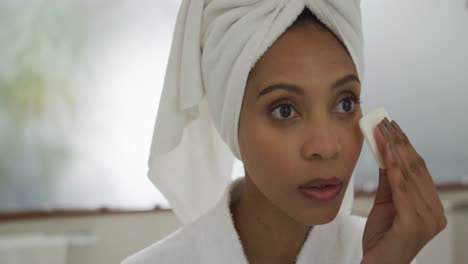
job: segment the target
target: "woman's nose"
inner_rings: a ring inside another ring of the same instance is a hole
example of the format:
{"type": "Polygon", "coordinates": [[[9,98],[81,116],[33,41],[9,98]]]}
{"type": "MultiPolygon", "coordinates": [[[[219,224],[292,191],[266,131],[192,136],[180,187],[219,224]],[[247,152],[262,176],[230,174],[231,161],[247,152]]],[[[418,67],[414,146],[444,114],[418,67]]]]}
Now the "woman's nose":
{"type": "Polygon", "coordinates": [[[335,130],[327,124],[323,123],[319,125],[317,124],[311,127],[306,130],[305,136],[301,150],[303,157],[308,160],[326,160],[335,158],[341,150],[341,145],[338,137],[335,130]]]}

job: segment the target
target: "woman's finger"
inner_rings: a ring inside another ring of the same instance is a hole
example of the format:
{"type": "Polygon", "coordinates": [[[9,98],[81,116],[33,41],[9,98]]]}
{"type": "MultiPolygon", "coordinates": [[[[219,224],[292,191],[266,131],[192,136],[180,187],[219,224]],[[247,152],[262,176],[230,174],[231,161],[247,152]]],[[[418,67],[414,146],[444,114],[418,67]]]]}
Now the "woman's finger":
{"type": "Polygon", "coordinates": [[[419,195],[424,199],[426,204],[433,212],[433,217],[437,219],[443,214],[443,207],[441,202],[431,175],[423,159],[416,151],[406,135],[395,121],[387,123],[392,141],[395,145],[396,158],[401,164],[401,168],[405,177],[410,183],[414,184],[419,195]]]}
{"type": "MultiPolygon", "coordinates": [[[[406,182],[408,192],[407,192],[409,200],[408,201],[414,206],[415,213],[413,221],[413,225],[410,225],[412,232],[423,241],[427,241],[429,240],[438,233],[438,227],[436,219],[436,214],[433,209],[428,202],[427,203],[428,198],[424,196],[418,188],[418,184],[414,179],[410,177],[406,182]]],[[[396,148],[394,148],[394,152],[392,153],[400,169],[401,167],[402,159],[396,148]]]]}
{"type": "MultiPolygon", "coordinates": [[[[390,141],[390,145],[393,146],[393,156],[409,188],[408,196],[410,197],[417,213],[419,222],[427,227],[429,236],[435,234],[439,231],[439,223],[445,222],[445,217],[438,193],[433,182],[426,179],[432,179],[424,163],[421,163],[422,158],[417,154],[404,133],[403,134],[400,127],[396,127],[385,119],[383,127],[385,128],[387,137],[390,141]]],[[[393,121],[391,123],[397,123],[393,121]]]]}
{"type": "MultiPolygon", "coordinates": [[[[404,163],[402,169],[407,176],[426,176],[421,172],[427,172],[425,162],[422,157],[418,154],[410,142],[406,135],[396,123],[395,121],[389,122],[387,118],[384,121],[385,126],[389,129],[390,139],[402,153],[404,163]]],[[[419,177],[416,179],[427,179],[427,177],[419,177]]]]}
{"type": "MultiPolygon", "coordinates": [[[[382,153],[383,158],[386,166],[386,172],[388,180],[391,190],[393,202],[394,203],[399,220],[404,227],[412,223],[415,216],[415,210],[414,206],[411,201],[408,191],[407,181],[405,180],[396,160],[394,158],[392,152],[390,148],[390,144],[391,143],[387,142],[382,153]]],[[[381,123],[378,127],[383,136],[388,140],[389,136],[389,133],[386,127],[381,123]]]]}
{"type": "MultiPolygon", "coordinates": [[[[403,148],[408,155],[408,159],[413,160],[413,164],[419,164],[419,169],[423,171],[425,177],[419,177],[422,179],[430,186],[435,187],[434,182],[428,170],[424,160],[417,152],[406,135],[396,121],[390,121],[390,126],[392,127],[399,142],[401,142],[401,148],[403,148]]],[[[407,165],[411,170],[411,164],[407,165]]]]}
{"type": "MultiPolygon", "coordinates": [[[[392,197],[391,188],[388,179],[387,170],[385,169],[379,168],[379,178],[378,185],[374,201],[374,204],[383,204],[392,202],[392,197]]],[[[374,137],[376,141],[379,153],[380,153],[383,158],[385,151],[385,147],[387,142],[386,140],[378,128],[376,127],[374,130],[374,137]]]]}
{"type": "MultiPolygon", "coordinates": [[[[413,183],[406,180],[403,176],[398,159],[396,159],[397,155],[393,146],[390,142],[387,145],[387,150],[384,155],[387,168],[388,179],[391,186],[394,204],[396,208],[397,217],[396,221],[400,231],[400,235],[404,235],[410,237],[416,237],[421,247],[437,233],[437,227],[434,221],[430,221],[433,219],[430,209],[427,206],[424,200],[415,189],[416,188],[413,183]]],[[[381,129],[383,134],[387,137],[389,136],[389,132],[385,126],[383,125],[381,129]]]]}
{"type": "Polygon", "coordinates": [[[378,127],[377,126],[374,130],[374,137],[375,139],[378,152],[381,154],[382,159],[385,152],[385,148],[387,141],[382,133],[378,127]]]}

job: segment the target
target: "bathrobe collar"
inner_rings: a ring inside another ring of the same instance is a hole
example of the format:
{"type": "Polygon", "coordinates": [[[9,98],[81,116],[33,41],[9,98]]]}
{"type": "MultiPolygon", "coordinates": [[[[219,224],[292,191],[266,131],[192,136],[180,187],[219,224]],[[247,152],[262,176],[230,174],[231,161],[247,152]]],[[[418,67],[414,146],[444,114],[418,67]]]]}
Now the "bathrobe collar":
{"type": "MultiPolygon", "coordinates": [[[[202,243],[204,259],[203,263],[225,263],[248,264],[247,259],[237,232],[235,228],[232,215],[230,209],[230,204],[238,199],[244,184],[244,178],[235,181],[229,185],[224,194],[215,207],[197,221],[206,225],[199,230],[206,230],[202,235],[202,243]],[[217,252],[213,253],[213,249],[217,249],[217,252]]],[[[347,245],[344,240],[340,242],[340,235],[344,235],[343,231],[340,227],[340,223],[344,223],[343,219],[344,215],[341,213],[331,222],[324,225],[315,226],[311,228],[307,237],[297,258],[296,264],[309,263],[313,260],[314,263],[327,264],[325,263],[336,264],[342,262],[334,262],[338,258],[342,258],[346,259],[346,256],[338,256],[332,251],[337,251],[338,255],[343,253],[337,248],[344,247],[356,248],[356,245],[347,245]],[[329,259],[330,255],[334,258],[329,259]]],[[[345,261],[341,263],[354,263],[345,261]]]]}

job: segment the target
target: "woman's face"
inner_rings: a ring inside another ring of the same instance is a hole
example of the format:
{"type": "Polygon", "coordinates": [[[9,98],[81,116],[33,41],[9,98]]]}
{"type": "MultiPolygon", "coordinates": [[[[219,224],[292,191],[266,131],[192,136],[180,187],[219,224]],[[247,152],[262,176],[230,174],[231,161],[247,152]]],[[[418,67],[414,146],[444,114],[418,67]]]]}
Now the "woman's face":
{"type": "Polygon", "coordinates": [[[332,33],[317,24],[307,23],[298,23],[286,31],[258,61],[249,76],[244,95],[239,124],[239,143],[247,176],[252,183],[255,191],[267,201],[298,222],[307,226],[331,222],[337,215],[349,181],[361,151],[363,139],[358,124],[362,114],[359,102],[360,86],[355,65],[345,49],[332,33]],[[337,178],[343,182],[338,196],[327,201],[311,198],[304,194],[299,187],[315,179],[330,179],[337,178]]]}

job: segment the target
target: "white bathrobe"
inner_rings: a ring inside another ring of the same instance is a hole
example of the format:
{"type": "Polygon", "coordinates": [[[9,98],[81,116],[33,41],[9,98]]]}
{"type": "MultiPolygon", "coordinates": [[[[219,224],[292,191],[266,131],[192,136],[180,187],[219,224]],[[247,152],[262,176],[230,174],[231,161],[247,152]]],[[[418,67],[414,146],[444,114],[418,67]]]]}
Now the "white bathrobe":
{"type": "MultiPolygon", "coordinates": [[[[203,263],[212,264],[245,264],[249,263],[245,255],[231,216],[229,204],[238,199],[243,180],[237,180],[228,187],[221,199],[211,210],[195,221],[182,227],[175,232],[125,260],[122,264],[185,264],[190,263],[199,264],[203,263]]],[[[341,213],[330,223],[312,227],[295,263],[302,264],[310,263],[325,264],[358,264],[362,259],[362,236],[365,223],[365,218],[355,216],[345,213],[341,213]]]]}

